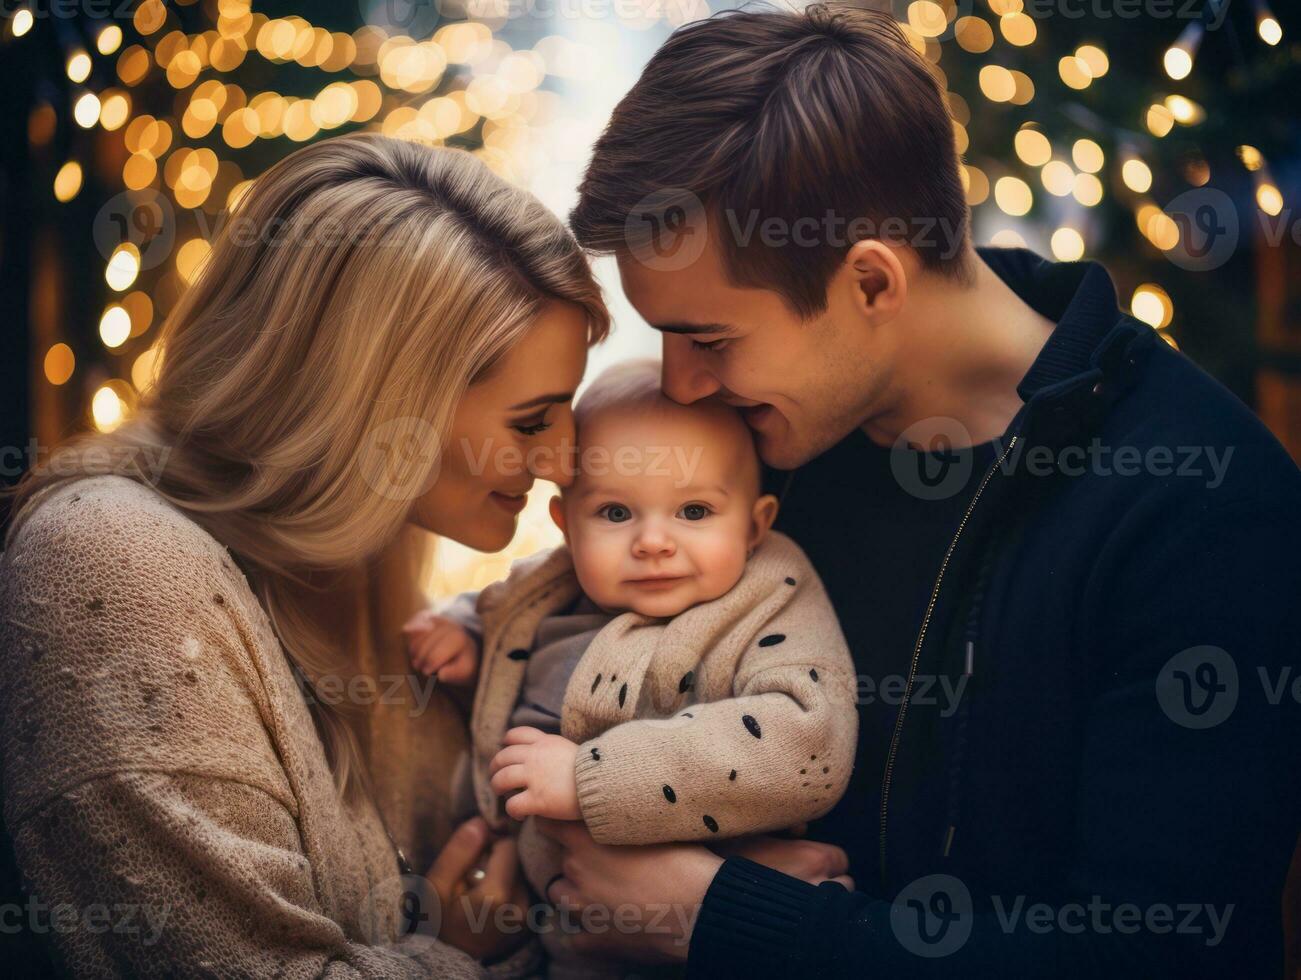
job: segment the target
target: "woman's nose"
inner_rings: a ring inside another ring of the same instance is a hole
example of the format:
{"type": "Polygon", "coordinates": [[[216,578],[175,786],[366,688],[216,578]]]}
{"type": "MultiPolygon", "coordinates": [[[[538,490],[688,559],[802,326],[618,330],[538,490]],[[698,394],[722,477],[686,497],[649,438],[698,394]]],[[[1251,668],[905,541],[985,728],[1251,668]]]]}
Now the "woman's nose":
{"type": "Polygon", "coordinates": [[[557,406],[552,424],[545,433],[544,440],[535,444],[532,452],[526,453],[526,465],[534,477],[556,483],[559,487],[566,487],[572,484],[578,463],[572,411],[568,405],[557,406]]]}

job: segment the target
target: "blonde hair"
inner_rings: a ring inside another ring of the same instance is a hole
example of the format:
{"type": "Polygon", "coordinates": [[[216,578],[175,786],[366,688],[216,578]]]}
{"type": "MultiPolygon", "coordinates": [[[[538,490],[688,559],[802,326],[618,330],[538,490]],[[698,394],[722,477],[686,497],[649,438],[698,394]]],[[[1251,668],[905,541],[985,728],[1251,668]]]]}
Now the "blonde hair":
{"type": "MultiPolygon", "coordinates": [[[[610,320],[586,260],[561,222],[533,196],[508,184],[465,151],[433,148],[370,133],[324,140],[296,151],[259,176],[215,240],[207,263],[162,327],[160,367],[135,416],[112,433],[85,434],[59,448],[47,470],[30,474],[17,490],[14,514],[39,490],[72,476],[96,475],[95,459],[136,461],[113,471],[148,484],[227,547],[244,569],[300,678],[310,680],[349,662],[348,645],[377,641],[373,621],[327,637],[314,608],[365,609],[375,605],[381,565],[403,564],[398,549],[429,550],[429,535],[399,535],[411,511],[411,497],[374,490],[391,478],[392,459],[359,450],[382,427],[416,422],[432,440],[445,436],[462,393],[522,337],[545,301],[562,300],[584,308],[592,344],[606,335],[610,320]],[[161,475],[147,473],[141,459],[155,459],[167,452],[161,475]]],[[[352,708],[308,697],[340,794],[358,789],[360,749],[346,717],[352,708]]],[[[416,452],[398,459],[400,486],[426,486],[438,452],[416,452]]],[[[413,611],[419,593],[408,583],[401,616],[413,611]]]]}

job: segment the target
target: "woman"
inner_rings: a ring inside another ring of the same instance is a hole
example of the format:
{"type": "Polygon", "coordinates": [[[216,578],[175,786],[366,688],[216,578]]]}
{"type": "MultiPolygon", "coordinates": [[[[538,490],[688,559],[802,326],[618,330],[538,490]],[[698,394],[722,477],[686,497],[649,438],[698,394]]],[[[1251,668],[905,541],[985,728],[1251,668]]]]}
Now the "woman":
{"type": "Polygon", "coordinates": [[[563,453],[572,436],[569,400],[583,373],[587,347],[605,335],[609,319],[583,257],[558,220],[531,196],[500,181],[470,155],[361,134],[300,149],[257,180],[217,240],[205,269],[164,326],[160,370],[135,419],[114,432],[77,439],[20,488],[0,568],[4,821],[31,901],[72,909],[45,938],[61,968],[77,975],[479,976],[482,960],[518,965],[522,935],[495,929],[494,908],[523,900],[512,848],[476,820],[451,831],[448,786],[466,740],[463,707],[437,689],[409,684],[399,626],[419,607],[418,560],[433,531],[485,551],[505,547],[535,475],[567,482],[563,453]],[[440,901],[415,907],[401,874],[411,867],[426,874],[440,901]],[[413,928],[445,940],[394,942],[413,928]]]}

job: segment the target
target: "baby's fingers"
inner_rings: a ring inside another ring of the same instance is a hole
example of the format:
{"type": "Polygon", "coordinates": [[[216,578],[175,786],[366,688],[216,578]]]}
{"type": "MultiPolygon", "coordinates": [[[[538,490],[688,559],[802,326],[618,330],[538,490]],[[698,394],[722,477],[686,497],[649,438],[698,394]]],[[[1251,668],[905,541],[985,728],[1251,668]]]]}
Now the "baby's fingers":
{"type": "Polygon", "coordinates": [[[490,787],[499,795],[503,795],[512,790],[528,787],[527,771],[524,765],[507,765],[491,776],[490,787]]]}
{"type": "Polygon", "coordinates": [[[522,820],[529,816],[534,815],[540,812],[540,802],[530,790],[525,790],[508,798],[505,803],[505,808],[508,815],[517,820],[522,820]]]}
{"type": "Polygon", "coordinates": [[[510,729],[504,734],[503,745],[528,745],[546,737],[544,732],[536,728],[525,726],[510,729]]]}
{"type": "Polygon", "coordinates": [[[490,774],[493,774],[509,765],[522,764],[528,755],[528,750],[526,746],[510,746],[498,751],[490,762],[490,774]]]}

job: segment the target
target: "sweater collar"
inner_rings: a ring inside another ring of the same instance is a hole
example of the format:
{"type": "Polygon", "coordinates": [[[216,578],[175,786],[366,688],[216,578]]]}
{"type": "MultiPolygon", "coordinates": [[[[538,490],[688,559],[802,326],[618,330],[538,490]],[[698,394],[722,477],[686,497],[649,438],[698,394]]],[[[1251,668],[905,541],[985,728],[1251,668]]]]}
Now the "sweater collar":
{"type": "Polygon", "coordinates": [[[1036,393],[1089,372],[1096,364],[1096,354],[1106,338],[1124,317],[1118,306],[1115,288],[1107,271],[1096,262],[1050,262],[1025,249],[982,248],[976,250],[990,268],[1028,305],[1057,324],[1046,343],[1017,388],[1022,401],[1029,401],[1036,393]]]}

